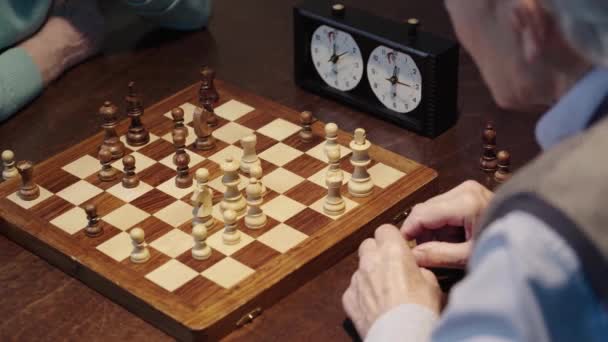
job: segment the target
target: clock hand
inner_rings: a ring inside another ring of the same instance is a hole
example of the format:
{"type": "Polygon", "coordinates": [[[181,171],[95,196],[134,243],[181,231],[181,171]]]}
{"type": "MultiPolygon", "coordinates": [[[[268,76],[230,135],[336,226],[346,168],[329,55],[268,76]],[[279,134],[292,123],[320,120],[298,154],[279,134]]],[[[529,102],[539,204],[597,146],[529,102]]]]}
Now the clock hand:
{"type": "Polygon", "coordinates": [[[411,88],[411,85],[401,82],[395,77],[393,75],[393,77],[385,79],[386,80],[390,82],[394,85],[397,84],[409,87],[411,88]]]}

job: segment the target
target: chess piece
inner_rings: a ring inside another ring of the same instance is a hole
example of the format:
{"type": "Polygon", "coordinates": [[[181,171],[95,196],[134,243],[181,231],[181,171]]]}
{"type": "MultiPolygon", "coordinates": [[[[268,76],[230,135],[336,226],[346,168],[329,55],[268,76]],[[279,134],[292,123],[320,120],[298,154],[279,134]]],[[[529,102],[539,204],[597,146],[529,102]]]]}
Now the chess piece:
{"type": "Polygon", "coordinates": [[[203,109],[197,107],[194,112],[193,119],[194,131],[197,137],[195,141],[194,147],[199,150],[210,150],[215,148],[215,139],[212,135],[212,131],[207,122],[207,118],[211,113],[203,109]]]}
{"type": "Polygon", "coordinates": [[[192,235],[194,242],[194,244],[191,250],[191,254],[194,259],[199,260],[203,260],[208,259],[211,255],[212,249],[207,245],[206,241],[207,231],[207,227],[203,224],[198,224],[193,227],[192,231],[192,235]]]}
{"type": "Polygon", "coordinates": [[[176,166],[177,176],[176,174],[175,183],[178,188],[188,188],[192,186],[192,178],[189,173],[189,169],[190,157],[185,150],[185,141],[186,139],[184,135],[179,133],[177,134],[173,134],[173,140],[176,152],[173,158],[173,162],[176,166]]]}
{"type": "Polygon", "coordinates": [[[501,183],[505,182],[511,178],[510,163],[510,153],[504,150],[497,153],[497,169],[494,174],[494,178],[496,182],[501,183]]]}
{"type": "Polygon", "coordinates": [[[89,237],[97,237],[103,233],[103,229],[99,222],[100,219],[97,213],[97,209],[95,205],[91,204],[87,204],[84,208],[87,215],[88,223],[85,229],[85,234],[89,237]]]}
{"type": "Polygon", "coordinates": [[[1,156],[2,158],[3,168],[2,177],[5,181],[16,177],[20,174],[15,166],[15,160],[14,162],[15,157],[14,153],[10,150],[3,151],[1,156]]]}
{"type": "Polygon", "coordinates": [[[127,134],[127,144],[131,146],[141,146],[147,144],[150,139],[150,135],[147,129],[143,125],[141,118],[143,116],[144,108],[140,97],[135,90],[135,82],[130,82],[128,86],[128,94],[126,97],[127,114],[131,119],[127,134]]]}
{"type": "Polygon", "coordinates": [[[212,215],[213,206],[211,190],[208,188],[209,174],[208,170],[205,168],[198,168],[195,173],[195,180],[196,182],[194,191],[191,197],[191,200],[193,204],[193,225],[202,224],[209,228],[213,225],[214,221],[212,215]]]}
{"type": "Polygon", "coordinates": [[[302,142],[307,143],[311,142],[313,139],[313,135],[311,125],[312,127],[313,120],[314,120],[311,112],[307,111],[303,111],[300,115],[300,120],[302,128],[301,129],[299,133],[299,136],[302,142]]]}
{"type": "Polygon", "coordinates": [[[116,128],[118,124],[118,120],[117,116],[118,108],[109,101],[105,101],[99,110],[99,114],[102,118],[103,122],[101,127],[104,131],[104,138],[100,149],[109,149],[112,155],[112,160],[116,160],[124,156],[125,151],[125,147],[122,141],[120,141],[116,128]]]}
{"type": "Polygon", "coordinates": [[[266,195],[267,194],[267,190],[266,186],[262,183],[263,171],[261,165],[262,164],[255,164],[250,166],[249,173],[250,177],[255,178],[258,180],[258,184],[260,185],[262,194],[262,197],[266,195]]]}
{"type": "Polygon", "coordinates": [[[137,187],[139,184],[139,179],[135,171],[136,168],[135,165],[136,162],[134,157],[131,155],[127,155],[122,159],[124,170],[124,175],[122,179],[122,183],[123,187],[128,188],[128,189],[137,187]]]}
{"type": "Polygon", "coordinates": [[[136,263],[143,263],[149,260],[150,256],[149,250],[145,241],[145,234],[143,230],[138,227],[134,227],[130,232],[130,236],[132,240],[133,249],[130,255],[131,262],[136,263]]]}
{"type": "Polygon", "coordinates": [[[340,168],[340,164],[341,152],[339,148],[337,149],[330,148],[325,150],[326,157],[329,165],[326,174],[326,178],[330,178],[335,176],[343,178],[343,173],[340,168]]]}
{"type": "Polygon", "coordinates": [[[341,192],[341,187],[343,182],[343,178],[337,175],[326,179],[326,183],[328,190],[328,194],[326,197],[323,205],[323,209],[326,214],[332,216],[342,215],[345,211],[345,203],[342,197],[341,192]]]}
{"type": "Polygon", "coordinates": [[[184,124],[184,112],[182,108],[180,107],[176,107],[171,110],[171,115],[174,123],[174,127],[173,131],[176,132],[176,131],[181,133],[187,138],[189,133],[187,128],[184,124]]]}
{"type": "Polygon", "coordinates": [[[229,156],[220,166],[223,172],[222,182],[226,189],[224,195],[222,202],[220,204],[220,210],[223,212],[227,210],[232,210],[239,216],[245,215],[246,206],[246,202],[238,188],[241,181],[240,176],[238,173],[239,167],[239,163],[229,156]]]}
{"type": "Polygon", "coordinates": [[[324,146],[324,150],[327,156],[329,150],[336,150],[334,149],[340,150],[340,146],[337,141],[337,137],[338,127],[335,123],[329,123],[325,125],[325,137],[326,141],[324,146]]]}
{"type": "Polygon", "coordinates": [[[369,151],[371,144],[366,138],[366,133],[364,129],[359,128],[354,131],[354,137],[349,146],[352,151],[352,155],[350,161],[354,168],[353,173],[348,183],[348,190],[351,195],[355,197],[364,197],[369,196],[372,192],[374,185],[368,172],[367,173],[367,168],[371,162],[369,155],[369,151]]]}
{"type": "Polygon", "coordinates": [[[18,196],[25,201],[31,201],[36,199],[40,196],[40,191],[38,185],[34,183],[33,178],[33,163],[30,161],[21,161],[17,163],[16,167],[21,177],[22,184],[18,192],[18,196]]]}
{"type": "Polygon", "coordinates": [[[104,182],[108,182],[113,181],[117,178],[118,174],[117,170],[113,168],[111,164],[112,162],[112,154],[109,149],[102,148],[98,153],[98,157],[101,164],[101,169],[98,173],[98,177],[100,181],[104,182]]]}
{"type": "Polygon", "coordinates": [[[487,172],[495,172],[497,168],[496,141],[496,132],[494,128],[493,123],[488,122],[482,134],[483,149],[483,153],[480,159],[480,167],[482,171],[487,172]]]}
{"type": "Polygon", "coordinates": [[[243,150],[243,155],[241,159],[240,168],[241,171],[249,175],[251,165],[259,165],[261,164],[257,154],[255,148],[257,141],[256,135],[252,134],[240,139],[240,143],[243,150]]]}
{"type": "Polygon", "coordinates": [[[263,227],[267,222],[267,218],[265,214],[260,207],[261,207],[263,201],[262,194],[262,190],[256,178],[251,178],[247,187],[246,186],[247,203],[248,207],[246,216],[245,217],[245,224],[247,228],[254,229],[259,229],[263,227]]]}
{"type": "Polygon", "coordinates": [[[214,127],[218,125],[218,119],[214,112],[214,106],[219,99],[219,94],[215,88],[214,83],[215,74],[214,70],[206,66],[201,70],[201,85],[199,89],[199,98],[200,106],[210,113],[207,118],[207,122],[209,126],[214,127]]]}
{"type": "Polygon", "coordinates": [[[224,244],[231,245],[237,244],[240,240],[241,236],[240,237],[240,232],[237,228],[237,214],[235,211],[228,209],[223,212],[223,217],[225,225],[223,236],[222,235],[224,244]]]}

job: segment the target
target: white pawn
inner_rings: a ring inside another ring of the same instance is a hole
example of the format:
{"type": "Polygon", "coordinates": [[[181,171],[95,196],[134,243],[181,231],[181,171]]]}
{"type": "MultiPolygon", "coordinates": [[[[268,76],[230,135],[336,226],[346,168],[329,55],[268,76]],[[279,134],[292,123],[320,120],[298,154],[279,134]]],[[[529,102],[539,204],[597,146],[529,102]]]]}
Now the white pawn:
{"type": "Polygon", "coordinates": [[[241,171],[247,174],[251,173],[250,172],[250,167],[254,165],[260,165],[260,161],[256,153],[256,148],[257,139],[256,135],[252,134],[240,139],[240,143],[243,150],[243,155],[241,159],[240,168],[241,171]]]}
{"type": "Polygon", "coordinates": [[[338,177],[343,178],[343,173],[340,168],[340,164],[341,152],[339,148],[335,149],[331,148],[325,150],[327,161],[328,159],[329,166],[326,173],[326,179],[334,177],[338,177]]]}
{"type": "Polygon", "coordinates": [[[246,188],[247,200],[248,208],[247,213],[245,217],[245,224],[248,228],[253,229],[260,229],[265,225],[267,221],[267,217],[260,207],[263,201],[262,194],[262,190],[256,178],[251,178],[247,187],[246,188]]]}
{"type": "Polygon", "coordinates": [[[334,176],[325,180],[328,188],[328,194],[325,199],[323,207],[324,212],[328,215],[333,216],[337,216],[343,214],[345,211],[345,203],[341,195],[341,189],[343,178],[339,176],[334,176]]]}
{"type": "Polygon", "coordinates": [[[352,154],[350,162],[354,167],[354,171],[348,183],[348,190],[351,195],[355,197],[364,197],[368,196],[372,193],[374,185],[368,172],[367,168],[371,162],[368,152],[372,144],[366,139],[365,129],[359,128],[354,131],[354,139],[351,141],[349,146],[352,151],[352,154]]]}
{"type": "Polygon", "coordinates": [[[203,224],[208,228],[214,224],[214,220],[212,216],[213,207],[212,198],[212,194],[207,184],[208,184],[209,173],[206,168],[198,168],[195,174],[195,188],[190,200],[193,202],[193,226],[199,223],[203,224]]]}
{"type": "Polygon", "coordinates": [[[261,165],[252,165],[250,169],[250,175],[252,178],[256,178],[258,180],[258,184],[260,185],[262,193],[262,197],[266,195],[267,191],[267,190],[266,186],[262,183],[263,171],[261,165]]]}
{"type": "Polygon", "coordinates": [[[246,210],[246,202],[238,188],[241,181],[240,176],[238,173],[239,167],[239,163],[231,157],[226,157],[225,162],[220,165],[223,172],[222,183],[226,188],[222,202],[220,204],[220,209],[222,212],[226,210],[234,210],[238,216],[244,215],[246,210]]]}
{"type": "Polygon", "coordinates": [[[19,176],[19,174],[17,168],[15,167],[15,163],[14,159],[15,159],[14,153],[10,150],[5,150],[4,152],[3,150],[1,157],[2,157],[3,167],[2,177],[4,180],[8,180],[15,177],[19,176]]]}
{"type": "Polygon", "coordinates": [[[223,242],[228,245],[232,245],[236,244],[240,242],[240,232],[237,228],[237,215],[235,211],[228,209],[223,212],[223,217],[225,225],[223,236],[223,242]]]}
{"type": "Polygon", "coordinates": [[[144,240],[145,238],[145,233],[141,228],[137,227],[130,230],[130,236],[132,240],[133,249],[130,255],[130,260],[134,263],[143,263],[149,260],[150,254],[147,244],[144,240]]]}
{"type": "Polygon", "coordinates": [[[194,245],[191,252],[193,258],[199,260],[204,260],[209,258],[211,254],[211,248],[206,244],[207,229],[204,224],[196,224],[192,230],[192,234],[194,241],[194,245]]]}
{"type": "Polygon", "coordinates": [[[327,123],[325,126],[325,137],[326,141],[324,146],[324,150],[326,155],[327,156],[330,150],[340,150],[340,146],[337,141],[338,135],[338,126],[334,123],[327,123]]]}

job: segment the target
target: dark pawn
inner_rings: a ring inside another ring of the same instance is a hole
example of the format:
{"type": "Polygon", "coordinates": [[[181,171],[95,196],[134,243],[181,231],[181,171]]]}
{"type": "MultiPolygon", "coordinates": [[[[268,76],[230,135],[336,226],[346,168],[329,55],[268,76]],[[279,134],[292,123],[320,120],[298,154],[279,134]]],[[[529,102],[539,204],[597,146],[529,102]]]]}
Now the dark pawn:
{"type": "Polygon", "coordinates": [[[176,174],[175,183],[178,188],[187,188],[191,187],[193,181],[191,176],[189,173],[189,167],[190,159],[189,155],[185,152],[185,137],[181,134],[173,134],[173,141],[176,148],[176,153],[173,158],[173,161],[176,166],[177,176],[176,174]]]}
{"type": "Polygon", "coordinates": [[[210,113],[207,119],[208,126],[215,127],[218,123],[218,119],[214,112],[214,106],[219,99],[219,95],[214,85],[215,74],[214,70],[206,66],[201,70],[201,85],[199,89],[199,98],[200,106],[210,113]]]}
{"type": "Polygon", "coordinates": [[[128,188],[136,188],[139,184],[139,179],[135,171],[136,167],[135,166],[135,159],[132,155],[128,155],[123,158],[124,175],[122,179],[122,183],[123,187],[128,188]]]}
{"type": "Polygon", "coordinates": [[[135,82],[130,82],[128,86],[128,94],[125,99],[127,108],[127,115],[132,119],[127,134],[127,144],[134,146],[141,146],[147,144],[150,139],[149,133],[142,123],[141,119],[144,111],[142,102],[140,97],[135,90],[135,82]]]}
{"type": "Polygon", "coordinates": [[[102,128],[105,134],[103,142],[100,149],[109,149],[112,154],[112,159],[115,160],[121,158],[124,154],[125,149],[124,145],[120,140],[116,130],[118,123],[117,114],[118,108],[109,101],[105,101],[98,111],[103,120],[102,128]]]}
{"type": "Polygon", "coordinates": [[[174,131],[178,131],[184,135],[186,138],[188,135],[188,130],[186,126],[185,128],[184,121],[184,112],[182,108],[178,107],[172,109],[171,114],[172,117],[174,122],[174,131]]]}
{"type": "Polygon", "coordinates": [[[497,167],[496,146],[496,132],[492,123],[487,123],[482,135],[483,149],[483,153],[480,159],[480,168],[485,172],[492,172],[496,171],[497,167]]]}
{"type": "Polygon", "coordinates": [[[109,149],[102,148],[98,153],[98,157],[101,164],[101,169],[98,173],[98,177],[100,181],[105,182],[112,181],[116,179],[118,174],[117,170],[113,168],[111,164],[112,160],[112,154],[109,149]]]}
{"type": "Polygon", "coordinates": [[[97,209],[95,205],[91,204],[87,204],[84,209],[87,215],[88,223],[85,229],[85,234],[89,237],[97,237],[103,233],[103,229],[99,222],[100,219],[97,213],[97,209]]]}
{"type": "Polygon", "coordinates": [[[312,141],[313,137],[312,129],[311,126],[313,122],[313,118],[312,113],[308,111],[301,112],[300,117],[300,119],[302,128],[299,133],[300,139],[301,137],[302,142],[308,143],[312,141]]]}
{"type": "Polygon", "coordinates": [[[16,167],[21,177],[22,183],[21,187],[18,192],[18,196],[25,201],[31,201],[36,199],[40,196],[40,191],[38,185],[34,183],[33,178],[33,163],[30,161],[21,161],[17,163],[16,167]]]}
{"type": "Polygon", "coordinates": [[[500,151],[497,155],[498,163],[497,170],[494,175],[495,181],[499,183],[503,183],[511,178],[511,173],[510,166],[511,160],[510,153],[506,151],[500,151]]]}

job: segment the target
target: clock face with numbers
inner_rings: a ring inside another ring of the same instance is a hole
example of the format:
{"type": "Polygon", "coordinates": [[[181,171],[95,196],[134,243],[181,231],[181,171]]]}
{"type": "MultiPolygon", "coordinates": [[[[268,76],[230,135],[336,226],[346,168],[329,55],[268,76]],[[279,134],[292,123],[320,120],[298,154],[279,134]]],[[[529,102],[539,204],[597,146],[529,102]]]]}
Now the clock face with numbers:
{"type": "Polygon", "coordinates": [[[319,75],[328,86],[343,91],[347,91],[351,90],[357,86],[362,78],[364,65],[360,49],[356,42],[350,34],[325,25],[321,25],[314,31],[311,41],[311,56],[315,67],[319,75]]]}
{"type": "Polygon", "coordinates": [[[388,109],[401,113],[407,113],[412,111],[417,108],[421,101],[422,91],[421,76],[419,68],[411,57],[406,54],[384,46],[378,46],[371,53],[367,66],[367,74],[370,86],[379,101],[388,109]]]}

